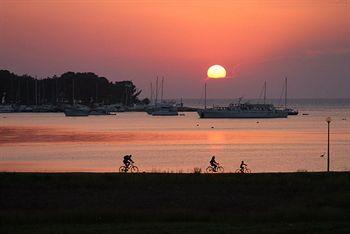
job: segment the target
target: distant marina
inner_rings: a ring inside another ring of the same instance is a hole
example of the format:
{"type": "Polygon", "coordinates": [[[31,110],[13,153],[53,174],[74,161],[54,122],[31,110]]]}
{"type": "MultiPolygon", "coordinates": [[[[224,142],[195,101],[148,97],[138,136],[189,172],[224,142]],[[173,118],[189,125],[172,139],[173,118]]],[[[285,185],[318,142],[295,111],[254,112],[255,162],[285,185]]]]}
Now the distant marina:
{"type": "Polygon", "coordinates": [[[164,98],[164,78],[150,84],[151,90],[149,97],[139,98],[141,93],[131,81],[109,82],[104,78],[91,73],[81,73],[67,72],[58,77],[54,77],[41,80],[16,75],[6,71],[0,71],[4,78],[0,111],[0,117],[2,121],[0,143],[2,147],[0,170],[19,171],[53,171],[103,172],[116,170],[118,157],[127,154],[134,154],[142,171],[153,172],[192,172],[194,167],[200,170],[206,168],[208,159],[215,154],[228,172],[237,169],[237,163],[241,160],[246,161],[254,172],[322,171],[324,160],[318,155],[324,155],[323,130],[324,119],[330,116],[334,117],[335,133],[332,137],[336,161],[333,170],[348,170],[348,145],[350,130],[347,121],[349,117],[350,99],[287,99],[287,77],[283,88],[284,98],[276,99],[268,99],[265,81],[262,91],[263,96],[256,99],[208,99],[205,84],[204,99],[191,99],[181,98],[173,100],[164,98]],[[51,148],[60,144],[60,151],[51,152],[51,148]],[[308,166],[299,166],[301,161],[308,166]],[[55,90],[50,94],[46,89],[55,90]]]}
{"type": "MultiPolygon", "coordinates": [[[[66,118],[63,113],[1,113],[0,142],[1,148],[0,169],[8,171],[29,171],[62,172],[66,171],[89,172],[115,172],[120,165],[122,156],[126,154],[132,154],[141,172],[185,172],[192,173],[195,167],[205,170],[212,155],[225,167],[225,171],[232,171],[238,167],[238,163],[242,160],[248,163],[249,167],[254,173],[265,172],[325,171],[326,165],[325,157],[321,157],[327,150],[326,117],[332,116],[331,149],[332,156],[331,167],[333,171],[348,171],[349,167],[350,115],[350,99],[289,99],[290,104],[299,109],[300,115],[274,119],[201,119],[196,112],[179,112],[179,116],[152,116],[144,112],[129,111],[115,112],[117,115],[90,116],[78,118],[66,118]],[[58,146],[58,150],[51,149],[58,146]]],[[[217,105],[226,106],[233,100],[228,99],[207,99],[207,106],[217,105]]],[[[201,99],[182,99],[184,105],[201,108],[201,99]]],[[[279,100],[267,100],[277,106],[279,100]]]]}

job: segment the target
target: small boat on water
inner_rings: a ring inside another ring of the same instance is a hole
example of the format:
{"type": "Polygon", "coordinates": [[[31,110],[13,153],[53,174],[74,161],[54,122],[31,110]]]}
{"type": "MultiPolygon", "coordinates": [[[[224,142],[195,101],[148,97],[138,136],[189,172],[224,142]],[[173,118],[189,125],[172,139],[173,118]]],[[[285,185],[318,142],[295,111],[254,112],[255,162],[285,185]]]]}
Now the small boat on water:
{"type": "Polygon", "coordinates": [[[51,105],[47,105],[43,104],[45,105],[36,105],[32,108],[32,112],[45,113],[50,112],[54,112],[55,110],[55,106],[51,105]]]}
{"type": "Polygon", "coordinates": [[[296,110],[291,108],[287,108],[283,110],[287,111],[288,115],[298,115],[299,114],[298,110],[296,110]]]}
{"type": "Polygon", "coordinates": [[[116,115],[115,113],[113,114],[109,111],[107,107],[99,106],[101,107],[97,107],[93,109],[89,112],[89,115],[116,115]]]}
{"type": "Polygon", "coordinates": [[[163,106],[159,107],[151,111],[149,114],[153,116],[176,116],[178,115],[178,111],[174,107],[170,106],[163,106]]]}
{"type": "Polygon", "coordinates": [[[12,105],[0,105],[0,113],[9,113],[14,112],[14,109],[12,105]]]}
{"type": "Polygon", "coordinates": [[[78,104],[75,103],[75,95],[74,88],[75,90],[74,82],[74,78],[72,81],[72,89],[73,105],[71,106],[66,107],[64,110],[65,116],[70,117],[77,117],[88,116],[90,112],[90,108],[89,107],[78,104]]]}
{"type": "Polygon", "coordinates": [[[6,104],[5,100],[6,98],[6,92],[4,92],[2,98],[0,106],[0,113],[10,113],[15,111],[14,107],[12,105],[6,104]]]}
{"type": "MultiPolygon", "coordinates": [[[[171,101],[165,102],[167,101],[163,101],[163,90],[164,78],[162,78],[161,89],[161,99],[159,104],[158,101],[158,78],[157,76],[156,83],[156,96],[154,104],[154,106],[149,107],[147,111],[148,114],[154,116],[178,116],[178,112],[177,107],[175,102],[171,101]]],[[[152,85],[151,88],[151,93],[153,93],[152,89],[152,85]]]]}
{"type": "Polygon", "coordinates": [[[101,110],[93,110],[89,112],[89,115],[111,115],[111,113],[107,111],[101,110]]]}
{"type": "Polygon", "coordinates": [[[285,93],[284,105],[284,109],[288,114],[289,115],[297,115],[299,114],[298,110],[288,107],[287,106],[287,83],[288,85],[287,80],[287,76],[285,79],[285,91],[284,89],[285,93]]]}
{"type": "Polygon", "coordinates": [[[33,108],[32,106],[22,105],[18,105],[17,107],[16,105],[15,111],[18,112],[33,112],[33,108]]]}
{"type": "Polygon", "coordinates": [[[147,112],[149,115],[156,116],[177,116],[178,114],[178,112],[176,107],[174,104],[170,103],[162,102],[164,103],[160,103],[148,109],[147,112]]]}
{"type": "Polygon", "coordinates": [[[66,116],[71,117],[75,117],[88,116],[90,112],[90,109],[87,107],[79,105],[75,105],[70,107],[65,108],[64,112],[66,116]]]}

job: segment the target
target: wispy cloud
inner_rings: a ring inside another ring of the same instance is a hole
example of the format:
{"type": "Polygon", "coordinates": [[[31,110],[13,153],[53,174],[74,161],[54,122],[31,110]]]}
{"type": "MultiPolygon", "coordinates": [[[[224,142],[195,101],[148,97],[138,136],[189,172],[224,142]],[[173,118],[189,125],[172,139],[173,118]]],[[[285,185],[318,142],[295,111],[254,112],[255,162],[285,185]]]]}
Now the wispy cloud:
{"type": "Polygon", "coordinates": [[[305,53],[307,56],[314,57],[326,55],[337,55],[350,54],[350,47],[348,48],[333,48],[319,49],[315,49],[307,50],[305,53]]]}

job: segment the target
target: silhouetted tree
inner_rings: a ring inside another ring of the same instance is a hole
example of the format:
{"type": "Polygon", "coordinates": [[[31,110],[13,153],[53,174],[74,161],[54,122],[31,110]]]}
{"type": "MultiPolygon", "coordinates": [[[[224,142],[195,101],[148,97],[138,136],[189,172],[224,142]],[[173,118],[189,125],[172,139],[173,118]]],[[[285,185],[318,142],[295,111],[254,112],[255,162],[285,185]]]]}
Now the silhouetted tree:
{"type": "Polygon", "coordinates": [[[1,96],[5,95],[5,99],[6,103],[17,104],[24,104],[28,105],[41,104],[73,103],[73,92],[74,94],[74,99],[84,104],[101,103],[108,104],[117,103],[121,103],[129,106],[139,102],[138,97],[142,91],[136,88],[132,81],[109,82],[107,78],[99,76],[90,72],[77,73],[73,72],[67,72],[58,77],[59,76],[48,77],[41,80],[36,79],[28,75],[19,76],[6,70],[0,70],[0,92],[1,96]]]}

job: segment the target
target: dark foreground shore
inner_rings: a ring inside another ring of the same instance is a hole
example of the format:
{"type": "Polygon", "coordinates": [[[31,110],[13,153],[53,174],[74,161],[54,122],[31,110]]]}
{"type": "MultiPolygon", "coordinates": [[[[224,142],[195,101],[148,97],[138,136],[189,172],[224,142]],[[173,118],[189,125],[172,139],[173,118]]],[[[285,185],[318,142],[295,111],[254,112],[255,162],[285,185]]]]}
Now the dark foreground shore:
{"type": "Polygon", "coordinates": [[[288,173],[254,174],[247,175],[231,174],[210,175],[206,174],[156,174],[70,173],[51,174],[37,173],[0,173],[0,233],[7,233],[201,233],[350,233],[350,172],[340,173],[288,173]]]}

